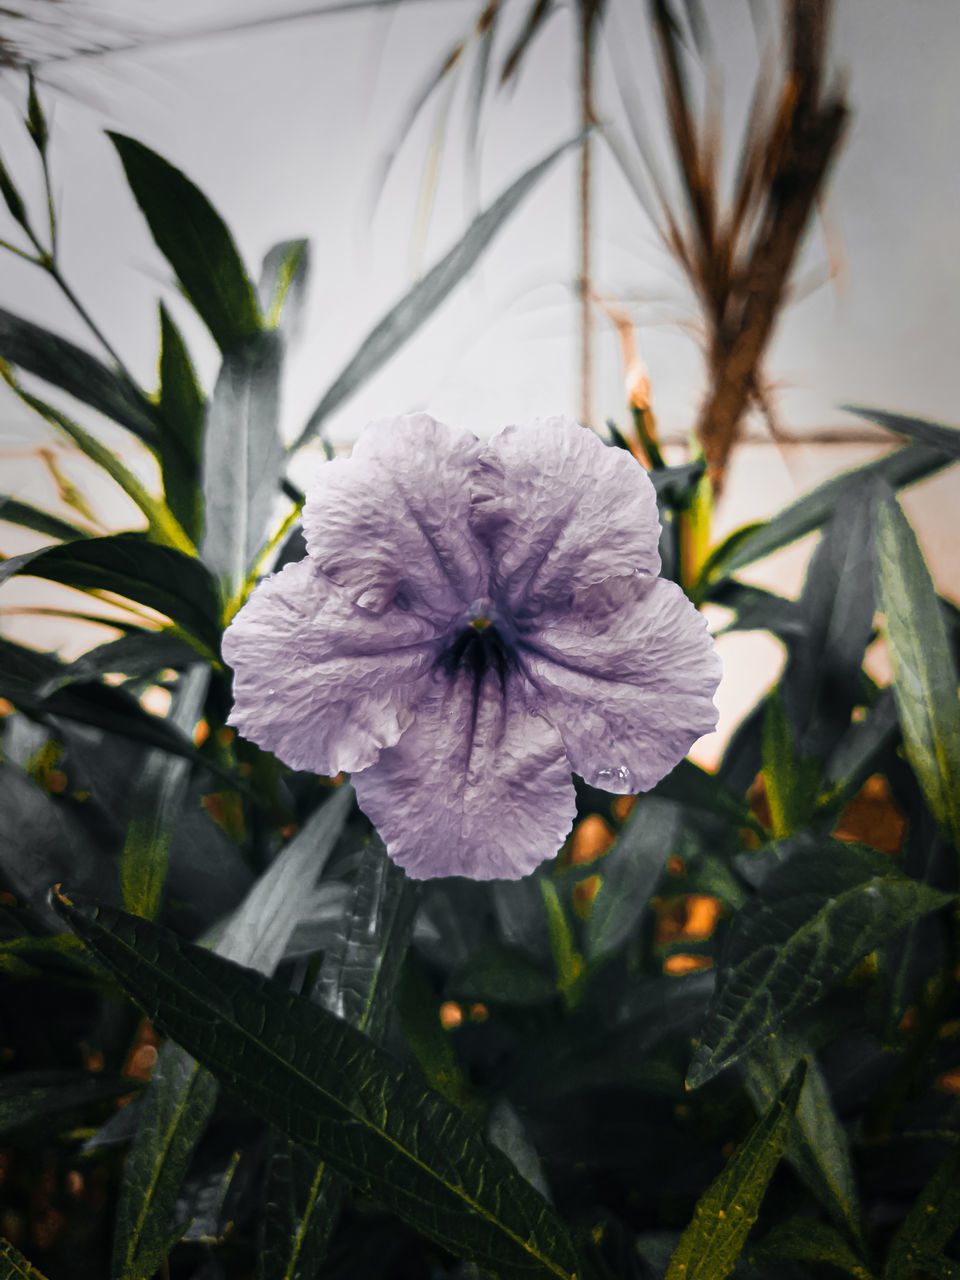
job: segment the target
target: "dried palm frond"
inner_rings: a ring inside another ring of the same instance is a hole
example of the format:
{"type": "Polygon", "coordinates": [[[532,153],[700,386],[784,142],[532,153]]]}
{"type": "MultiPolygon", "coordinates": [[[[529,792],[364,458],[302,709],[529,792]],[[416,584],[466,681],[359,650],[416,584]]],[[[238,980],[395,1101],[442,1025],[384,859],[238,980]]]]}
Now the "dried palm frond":
{"type": "Polygon", "coordinates": [[[683,65],[681,28],[667,0],[650,0],[670,132],[686,208],[672,210],[662,183],[653,178],[660,202],[661,234],[695,290],[705,322],[709,389],[695,424],[712,479],[718,490],[742,420],[752,403],[772,414],[761,366],[779,313],[788,297],[790,279],[803,234],[817,202],[849,117],[843,86],[824,87],[831,0],[783,0],[783,68],[778,87],[760,71],[750,108],[731,200],[722,203],[718,112],[707,109],[699,120],[692,107],[683,65]]]}

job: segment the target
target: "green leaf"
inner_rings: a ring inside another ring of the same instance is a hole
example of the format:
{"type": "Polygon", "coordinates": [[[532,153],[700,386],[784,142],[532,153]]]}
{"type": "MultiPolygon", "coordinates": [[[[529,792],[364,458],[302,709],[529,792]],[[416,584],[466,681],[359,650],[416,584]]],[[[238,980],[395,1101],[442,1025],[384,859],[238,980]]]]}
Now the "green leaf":
{"type": "Polygon", "coordinates": [[[91,1105],[130,1094],[140,1089],[140,1081],[101,1073],[69,1071],[29,1071],[7,1076],[0,1084],[0,1136],[29,1128],[34,1135],[49,1131],[60,1132],[82,1121],[89,1113],[91,1105]]]}
{"type": "Polygon", "coordinates": [[[762,771],[766,795],[770,810],[772,833],[777,840],[792,835],[806,825],[812,815],[821,777],[821,766],[816,759],[798,760],[779,691],[775,688],[767,698],[761,746],[762,771]]]}
{"type": "Polygon", "coordinates": [[[7,1240],[0,1238],[0,1280],[45,1280],[44,1276],[7,1240]]]}
{"type": "Polygon", "coordinates": [[[194,542],[200,539],[203,517],[201,477],[203,428],[206,403],[183,339],[162,302],[160,308],[161,339],[157,412],[162,422],[156,442],[156,450],[161,469],[165,498],[171,510],[194,542]]]}
{"type": "Polygon", "coordinates": [[[90,536],[89,531],[6,494],[0,494],[0,519],[51,537],[66,541],[90,536]]]}
{"type": "MultiPolygon", "coordinates": [[[[367,845],[358,870],[351,906],[342,916],[343,923],[325,953],[313,999],[378,1042],[383,1037],[393,994],[412,930],[417,896],[410,881],[387,855],[382,842],[375,835],[367,845]]],[[[268,1206],[264,1246],[258,1258],[258,1280],[312,1280],[322,1265],[328,1241],[338,1219],[343,1190],[342,1177],[285,1140],[272,1159],[267,1185],[268,1206]]]]}
{"type": "MultiPolygon", "coordinates": [[[[128,1158],[118,1208],[114,1240],[113,1273],[115,1280],[139,1280],[145,1274],[151,1274],[187,1225],[183,1222],[171,1237],[176,1198],[196,1146],[213,1111],[218,1090],[217,1080],[178,1045],[170,1042],[162,1048],[151,1085],[141,1103],[139,1127],[128,1158]]],[[[353,788],[343,786],[315,813],[253,887],[221,932],[215,947],[216,953],[269,974],[276,967],[296,926],[311,903],[309,891],[330,854],[353,805],[353,788]]]]}
{"type": "Polygon", "coordinates": [[[96,680],[109,673],[121,673],[129,678],[140,679],[152,677],[168,668],[182,671],[197,661],[197,651],[176,633],[175,629],[164,629],[157,631],[133,630],[120,637],[97,646],[71,662],[63,665],[60,678],[55,687],[81,682],[96,680]]]}
{"type": "Polygon", "coordinates": [[[887,498],[880,506],[877,546],[881,606],[885,615],[884,633],[894,672],[893,686],[907,755],[927,802],[940,828],[960,853],[960,701],[958,697],[958,679],[943,617],[931,577],[915,536],[899,505],[887,498]]]}
{"type": "Polygon", "coordinates": [[[898,713],[893,688],[885,688],[863,721],[852,723],[827,760],[824,775],[831,788],[828,799],[832,805],[839,805],[856,794],[873,771],[878,757],[897,738],[899,726],[898,713]]]}
{"type": "Polygon", "coordinates": [[[19,573],[37,577],[86,591],[109,591],[166,615],[212,654],[219,654],[219,602],[216,588],[208,572],[199,561],[169,547],[153,543],[141,534],[124,533],[100,538],[90,538],[22,554],[0,563],[0,583],[19,573]]]}
{"type": "Polygon", "coordinates": [[[27,130],[41,156],[45,153],[48,139],[48,132],[45,118],[36,91],[36,84],[33,69],[28,70],[28,107],[26,121],[27,130]]]}
{"type": "Polygon", "coordinates": [[[648,903],[679,834],[679,814],[675,803],[653,797],[643,797],[638,802],[614,846],[600,864],[602,884],[593,902],[584,930],[585,952],[588,962],[595,962],[614,951],[625,942],[634,930],[648,903]]]}
{"type": "Polygon", "coordinates": [[[22,199],[1,158],[0,161],[0,193],[12,218],[26,230],[30,227],[22,199]]]}
{"type": "MultiPolygon", "coordinates": [[[[808,1056],[808,1070],[796,1113],[796,1121],[786,1151],[787,1159],[824,1207],[853,1240],[862,1242],[859,1202],[847,1136],[836,1114],[826,1082],[815,1061],[808,1056]]],[[[750,1057],[747,1064],[747,1086],[751,1099],[758,1110],[768,1107],[804,1053],[804,1045],[799,1039],[780,1032],[765,1040],[750,1057]]]]}
{"type": "Polygon", "coordinates": [[[899,874],[885,856],[864,848],[826,841],[818,848],[807,848],[765,877],[759,892],[735,917],[721,956],[718,983],[688,1076],[688,1087],[697,1088],[736,1060],[762,1037],[772,1034],[786,1018],[816,1000],[842,981],[859,961],[918,916],[949,903],[950,896],[899,874]]]}
{"type": "Polygon", "coordinates": [[[80,347],[42,327],[0,308],[0,358],[60,389],[130,430],[147,442],[155,441],[157,434],[157,426],[152,405],[126,378],[80,347]]]}
{"type": "Polygon", "coordinates": [[[797,602],[761,588],[730,579],[724,579],[709,588],[702,598],[735,611],[735,618],[723,627],[719,634],[736,631],[766,630],[788,645],[806,636],[807,628],[803,613],[797,602]]]}
{"type": "Polygon", "coordinates": [[[307,239],[295,239],[278,243],[269,250],[263,261],[258,293],[261,309],[270,328],[279,326],[288,339],[296,337],[301,324],[310,270],[310,245],[307,239]]]}
{"type": "Polygon", "coordinates": [[[171,265],[185,293],[222,351],[258,332],[263,326],[255,293],[227,226],[205,196],[182,172],[142,144],[119,133],[107,131],[120,157],[129,184],[157,245],[171,265]]]}
{"type": "Polygon", "coordinates": [[[519,1007],[530,1007],[553,1000],[557,995],[554,977],[526,952],[514,946],[489,943],[472,952],[466,962],[458,967],[447,982],[446,994],[451,997],[519,1007]]]}
{"type": "Polygon", "coordinates": [[[707,771],[688,759],[684,759],[656,785],[653,795],[718,817],[737,825],[750,825],[753,820],[745,802],[737,798],[724,786],[716,775],[707,771]]]}
{"type": "Polygon", "coordinates": [[[873,1280],[872,1274],[835,1228],[807,1217],[794,1219],[774,1229],[750,1252],[750,1263],[759,1265],[798,1262],[812,1265],[828,1264],[859,1280],[873,1280]]]}
{"type": "Polygon", "coordinates": [[[277,495],[285,453],[279,434],[279,383],[283,345],[276,331],[266,331],[226,351],[209,407],[205,430],[203,465],[203,497],[205,520],[202,554],[209,568],[224,581],[228,600],[241,593],[256,554],[268,535],[267,525],[277,495]]]}
{"type": "Polygon", "coordinates": [[[960,1225],[960,1150],[954,1150],[946,1158],[920,1193],[891,1243],[886,1265],[883,1272],[883,1280],[912,1280],[928,1258],[937,1258],[960,1225]]]}
{"type": "Polygon", "coordinates": [[[840,405],[841,409],[871,421],[894,433],[911,438],[939,450],[955,459],[960,459],[960,429],[915,417],[862,406],[850,405],[840,405]]]}
{"type": "Polygon", "coordinates": [[[874,549],[879,492],[876,484],[867,485],[836,509],[825,528],[808,567],[804,587],[798,606],[807,630],[803,643],[793,645],[781,683],[784,704],[802,757],[826,754],[850,724],[851,711],[857,700],[864,653],[872,636],[877,594],[874,549]]]}
{"type": "Polygon", "coordinates": [[[786,1147],[806,1072],[806,1062],[801,1060],[772,1104],[718,1177],[698,1201],[692,1220],[684,1232],[667,1271],[666,1280],[724,1280],[733,1270],[759,1212],[767,1186],[786,1147]]]}
{"type": "MultiPolygon", "coordinates": [[[[173,836],[184,806],[191,770],[190,761],[155,749],[147,755],[133,785],[132,811],[120,860],[120,876],[123,906],[132,913],[153,920],[160,907],[173,836]]],[[[190,735],[202,712],[210,678],[210,667],[198,663],[177,682],[166,721],[186,736],[190,735]]]]}
{"type": "Polygon", "coordinates": [[[729,576],[746,565],[763,558],[820,527],[838,507],[852,500],[864,485],[883,480],[897,488],[915,483],[948,466],[952,459],[944,451],[923,445],[913,445],[895,451],[862,467],[848,471],[828,481],[786,508],[747,537],[743,538],[714,573],[713,577],[729,576]]]}
{"type": "Polygon", "coordinates": [[[305,999],[183,941],[164,929],[87,900],[60,898],[56,908],[155,1021],[241,1095],[248,1106],[444,1248],[498,1272],[506,1280],[540,1274],[572,1279],[581,1272],[577,1252],[564,1224],[504,1156],[443,1098],[426,1090],[359,1031],[305,999]]]}
{"type": "Polygon", "coordinates": [[[580,141],[576,138],[558,147],[514,182],[494,203],[475,218],[460,241],[391,309],[371,331],[320,400],[293,446],[298,449],[317,433],[326,419],[369,377],[395,353],[431,315],[475,264],[497,232],[533,188],[562,155],[580,141]]]}
{"type": "MultiPolygon", "coordinates": [[[[469,1111],[474,1105],[469,1082],[459,1065],[448,1034],[440,1022],[438,997],[426,968],[415,950],[410,950],[406,955],[396,990],[395,1007],[406,1042],[430,1086],[461,1110],[469,1111]]],[[[551,993],[556,994],[555,983],[551,982],[551,993]]]]}

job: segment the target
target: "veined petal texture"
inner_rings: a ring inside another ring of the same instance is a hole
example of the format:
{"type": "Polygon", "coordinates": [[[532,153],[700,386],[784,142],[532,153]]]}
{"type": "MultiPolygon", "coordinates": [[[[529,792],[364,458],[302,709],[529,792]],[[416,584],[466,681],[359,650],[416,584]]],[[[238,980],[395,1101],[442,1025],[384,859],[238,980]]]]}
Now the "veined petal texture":
{"type": "Polygon", "coordinates": [[[293,768],[331,775],[342,770],[360,770],[373,763],[382,748],[395,743],[411,720],[420,682],[431,670],[438,650],[439,631],[428,619],[392,607],[377,615],[359,607],[321,573],[309,556],[261,582],[223,636],[223,655],[234,671],[234,704],[228,723],[293,768]]]}
{"type": "Polygon", "coordinates": [[[439,672],[428,695],[419,703],[415,719],[395,746],[381,752],[378,762],[353,779],[360,806],[377,827],[392,857],[415,878],[458,875],[478,879],[520,879],[556,850],[570,830],[575,813],[575,795],[560,735],[544,717],[530,713],[528,692],[517,674],[508,675],[503,685],[492,669],[477,687],[466,671],[449,678],[439,672]]]}
{"type": "Polygon", "coordinates": [[[639,573],[655,577],[659,572],[659,518],[654,488],[640,464],[626,451],[608,447],[594,433],[565,417],[538,420],[524,427],[511,426],[489,440],[481,456],[473,491],[471,525],[490,551],[494,594],[518,619],[568,603],[572,593],[617,574],[639,573]]]}
{"type": "Polygon", "coordinates": [[[589,783],[620,795],[651,788],[683,758],[697,739],[715,728],[718,715],[713,702],[722,667],[704,620],[679,587],[668,580],[618,576],[577,594],[570,608],[541,616],[537,625],[526,629],[517,643],[521,661],[542,698],[546,714],[560,732],[572,768],[589,783]]]}
{"type": "Polygon", "coordinates": [[[453,621],[471,601],[485,594],[489,577],[488,556],[469,528],[470,484],[481,446],[473,434],[448,428],[424,413],[369,423],[358,439],[349,460],[338,459],[322,467],[307,496],[303,517],[308,553],[320,568],[361,606],[376,613],[395,602],[398,607],[453,621]]]}

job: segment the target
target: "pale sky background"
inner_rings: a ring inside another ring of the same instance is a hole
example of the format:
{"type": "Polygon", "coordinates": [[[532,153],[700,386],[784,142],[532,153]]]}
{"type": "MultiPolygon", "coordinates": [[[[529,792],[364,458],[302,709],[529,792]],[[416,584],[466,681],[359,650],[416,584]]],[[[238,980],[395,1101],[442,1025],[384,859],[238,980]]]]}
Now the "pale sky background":
{"type": "MultiPolygon", "coordinates": [[[[283,421],[291,437],[373,324],[461,234],[478,206],[463,156],[473,53],[455,77],[433,212],[424,244],[418,233],[418,200],[444,89],[404,137],[397,137],[418,90],[455,41],[469,34],[481,6],[468,0],[409,0],[400,6],[292,21],[42,67],[41,95],[53,123],[52,154],[65,274],[116,347],[148,387],[155,384],[158,296],[175,310],[208,387],[217,371],[212,341],[181,300],[129,192],[104,128],[120,129],[158,150],[201,186],[229,224],[252,275],[272,243],[297,235],[312,240],[313,267],[305,329],[288,359],[283,421]],[[374,210],[371,195],[385,150],[400,141],[396,162],[374,210]]],[[[854,120],[833,174],[824,218],[842,252],[843,273],[793,305],[782,318],[768,366],[787,428],[856,425],[835,406],[856,401],[960,423],[957,349],[960,336],[960,167],[957,162],[960,7],[955,0],[836,0],[833,63],[847,75],[854,120]]],[[[499,236],[471,277],[382,371],[328,421],[330,437],[348,443],[369,418],[420,408],[482,434],[534,416],[576,411],[575,158],[572,153],[549,174],[499,236]]],[[[674,436],[688,429],[704,388],[692,299],[602,141],[597,150],[595,255],[597,289],[632,310],[662,429],[674,436]]],[[[550,18],[511,89],[489,87],[481,119],[478,192],[485,207],[525,168],[577,130],[572,13],[561,7],[550,18]]],[[[81,33],[112,43],[132,28],[164,35],[297,10],[283,0],[33,1],[27,12],[55,23],[45,31],[0,17],[0,32],[45,52],[81,33]]],[[[610,0],[597,66],[600,113],[624,130],[624,98],[633,103],[656,153],[669,163],[644,3],[610,0]]],[[[871,456],[871,446],[775,448],[759,444],[741,449],[720,516],[721,529],[768,514],[831,471],[871,456]]],[[[724,76],[726,158],[731,168],[759,54],[747,0],[711,0],[707,8],[724,76]]],[[[47,434],[7,393],[0,400],[1,489],[52,506],[52,483],[28,454],[47,434]]],[[[955,471],[914,493],[908,509],[945,588],[960,595],[953,519],[960,490],[955,471]]],[[[85,330],[40,272],[0,254],[0,304],[86,344],[85,330]]],[[[725,641],[724,726],[744,709],[736,671],[749,672],[751,701],[782,659],[775,643],[756,637],[725,641]]],[[[0,71],[0,151],[25,190],[39,196],[35,157],[18,121],[24,94],[23,77],[0,71]]],[[[622,373],[615,333],[599,322],[594,393],[597,418],[625,419],[622,373]]],[[[761,579],[791,593],[800,585],[805,548],[768,561],[761,579]]],[[[808,236],[800,275],[809,281],[827,276],[823,222],[808,236]]],[[[509,0],[493,56],[498,69],[526,13],[526,2],[509,0]]],[[[0,605],[47,597],[52,588],[10,583],[0,605]]],[[[31,623],[0,615],[0,629],[26,639],[31,623]]],[[[775,31],[780,6],[753,0],[775,31]]],[[[5,525],[2,551],[25,548],[5,525]]],[[[104,439],[120,447],[123,434],[104,428],[104,439]]],[[[307,456],[297,476],[307,480],[315,462],[307,456]]],[[[17,238],[4,213],[0,235],[17,238]]],[[[46,644],[75,643],[49,631],[46,644]]],[[[66,460],[84,485],[90,473],[66,460]]]]}

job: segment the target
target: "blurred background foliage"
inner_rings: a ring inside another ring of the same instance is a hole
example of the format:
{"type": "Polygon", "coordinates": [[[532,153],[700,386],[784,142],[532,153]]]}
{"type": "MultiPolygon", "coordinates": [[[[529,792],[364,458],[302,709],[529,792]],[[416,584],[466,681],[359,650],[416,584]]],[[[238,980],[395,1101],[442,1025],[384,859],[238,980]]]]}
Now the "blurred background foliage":
{"type": "MultiPolygon", "coordinates": [[[[70,660],[0,635],[0,1005],[0,1275],[60,1278],[450,1276],[683,1277],[847,1275],[895,1280],[959,1275],[960,1022],[958,609],[935,585],[897,494],[958,460],[960,436],[953,427],[868,407],[856,412],[890,436],[890,452],[811,491],[770,519],[717,535],[713,506],[749,406],[759,406],[778,432],[763,360],[848,117],[844,89],[828,72],[828,3],[783,3],[780,60],[760,75],[732,189],[722,183],[715,104],[690,85],[709,83],[710,29],[697,4],[648,6],[672,151],[656,156],[641,128],[613,146],[700,304],[708,384],[686,457],[668,456],[627,321],[612,308],[623,342],[627,397],[619,422],[595,422],[590,404],[592,326],[610,307],[593,288],[591,259],[594,50],[604,6],[583,0],[570,12],[579,43],[581,131],[503,188],[362,340],[289,439],[279,425],[285,362],[312,287],[310,243],[279,242],[255,269],[193,177],[126,134],[109,134],[131,193],[186,302],[217,347],[219,370],[207,384],[178,318],[159,305],[155,380],[144,386],[101,330],[63,270],[47,117],[33,75],[25,85],[25,128],[39,165],[35,189],[0,168],[5,250],[31,262],[89,330],[89,347],[0,309],[0,370],[11,392],[128,498],[134,516],[121,528],[46,455],[62,504],[56,514],[4,492],[0,518],[36,535],[36,547],[0,562],[0,583],[29,575],[79,592],[58,612],[110,625],[114,636],[70,660]],[[295,774],[224,727],[231,694],[219,636],[259,575],[303,554],[295,456],[450,296],[537,184],[576,153],[582,419],[647,467],[661,503],[663,571],[731,631],[765,631],[783,647],[785,665],[734,733],[715,772],[686,760],[648,795],[617,798],[578,783],[578,820],[557,858],[520,883],[410,882],[390,864],[344,779],[295,774]],[[818,539],[798,598],[754,585],[751,566],[811,533],[818,539]],[[154,469],[155,485],[102,440],[106,419],[154,469]],[[867,654],[885,651],[893,679],[879,682],[867,654]]],[[[500,5],[489,3],[408,106],[404,130],[469,55],[477,77],[511,77],[533,52],[551,7],[534,3],[500,65],[491,60],[500,5]]],[[[52,56],[12,40],[3,55],[14,68],[52,56]]]]}

